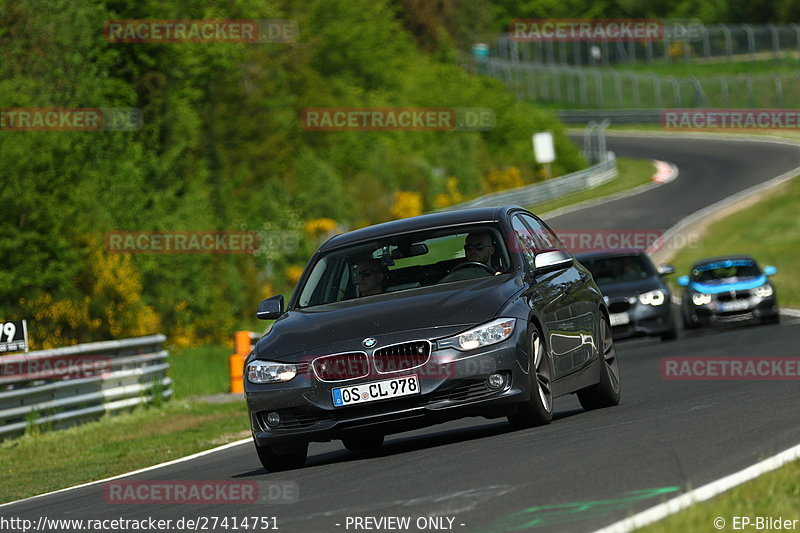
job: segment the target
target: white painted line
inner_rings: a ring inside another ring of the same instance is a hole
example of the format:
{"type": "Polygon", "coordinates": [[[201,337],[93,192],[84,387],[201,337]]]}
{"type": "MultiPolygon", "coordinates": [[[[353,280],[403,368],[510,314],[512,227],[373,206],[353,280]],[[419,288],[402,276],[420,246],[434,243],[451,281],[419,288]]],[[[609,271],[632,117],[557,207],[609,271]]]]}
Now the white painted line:
{"type": "Polygon", "coordinates": [[[658,171],[652,178],[651,183],[647,183],[622,192],[597,199],[588,200],[543,213],[535,213],[541,217],[549,220],[553,218],[591,207],[593,207],[636,195],[650,190],[665,184],[677,178],[679,174],[679,170],[677,166],[671,163],[653,160],[654,164],[662,163],[670,166],[672,174],[670,179],[666,181],[658,181],[654,178],[658,175],[658,171]]]}
{"type": "Polygon", "coordinates": [[[122,474],[70,487],[49,492],[11,502],[0,504],[0,508],[55,494],[73,490],[98,484],[122,478],[165,467],[188,461],[250,442],[252,442],[253,438],[246,438],[214,448],[170,461],[122,474]]]}
{"type": "Polygon", "coordinates": [[[800,317],[800,310],[796,309],[786,308],[782,308],[778,311],[782,314],[793,317],[800,317]]]}
{"type": "Polygon", "coordinates": [[[645,526],[685,509],[696,503],[706,501],[728,490],[800,458],[800,443],[787,450],[739,471],[676,497],[598,530],[594,533],[626,533],[645,526]]]}

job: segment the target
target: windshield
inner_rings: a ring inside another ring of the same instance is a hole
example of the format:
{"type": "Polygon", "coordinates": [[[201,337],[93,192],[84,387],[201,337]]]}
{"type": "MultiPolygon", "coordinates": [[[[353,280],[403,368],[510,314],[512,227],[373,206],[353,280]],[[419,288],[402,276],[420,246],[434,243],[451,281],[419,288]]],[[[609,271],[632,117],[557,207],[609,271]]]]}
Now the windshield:
{"type": "Polygon", "coordinates": [[[500,232],[495,226],[477,226],[442,229],[390,237],[338,249],[323,255],[310,267],[310,272],[300,291],[297,306],[306,307],[414,289],[433,285],[489,276],[509,271],[509,257],[500,232]]]}
{"type": "Polygon", "coordinates": [[[595,282],[599,284],[629,281],[643,280],[656,274],[653,264],[645,257],[641,255],[626,255],[620,256],[581,259],[583,260],[579,261],[591,272],[595,282]]]}
{"type": "Polygon", "coordinates": [[[743,278],[754,278],[763,274],[758,266],[752,260],[726,260],[697,266],[692,271],[692,277],[693,281],[704,283],[724,282],[728,280],[743,278]]]}

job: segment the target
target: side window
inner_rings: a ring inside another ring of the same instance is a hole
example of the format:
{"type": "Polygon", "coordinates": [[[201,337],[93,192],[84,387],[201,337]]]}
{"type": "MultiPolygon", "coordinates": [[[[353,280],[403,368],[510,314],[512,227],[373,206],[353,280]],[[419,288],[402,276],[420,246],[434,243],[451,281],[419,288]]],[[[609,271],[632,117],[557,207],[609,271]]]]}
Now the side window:
{"type": "Polygon", "coordinates": [[[523,214],[516,215],[521,218],[530,229],[535,237],[536,247],[536,252],[556,250],[565,250],[565,247],[555,233],[541,221],[529,215],[523,214]]]}
{"type": "Polygon", "coordinates": [[[518,215],[512,219],[512,226],[514,233],[514,242],[510,244],[521,253],[531,271],[535,269],[535,257],[537,245],[535,241],[534,236],[528,227],[524,224],[518,215]]]}

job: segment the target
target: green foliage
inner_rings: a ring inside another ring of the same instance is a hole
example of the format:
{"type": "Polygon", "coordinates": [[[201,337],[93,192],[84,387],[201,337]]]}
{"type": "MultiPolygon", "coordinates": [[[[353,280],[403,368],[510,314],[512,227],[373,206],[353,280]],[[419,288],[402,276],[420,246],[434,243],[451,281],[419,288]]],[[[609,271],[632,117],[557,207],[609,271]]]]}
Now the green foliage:
{"type": "Polygon", "coordinates": [[[176,347],[214,341],[229,342],[232,332],[248,320],[265,292],[287,292],[286,272],[305,264],[320,238],[303,232],[305,221],[321,218],[335,219],[339,230],[389,220],[396,191],[414,191],[429,210],[451,176],[465,198],[481,193],[491,168],[518,167],[525,183],[535,181],[538,170],[531,157],[530,134],[541,129],[555,131],[559,156],[554,173],[572,172],[585,164],[552,115],[516,101],[499,82],[466,74],[458,63],[455,43],[478,27],[464,15],[487,3],[444,5],[457,22],[434,12],[417,20],[430,36],[429,55],[419,49],[417,35],[408,31],[409,17],[425,3],[378,0],[310,0],[306,2],[248,0],[180,2],[173,0],[118,1],[0,0],[0,107],[133,107],[143,111],[141,130],[88,132],[0,131],[0,206],[0,317],[31,317],[30,334],[34,348],[164,331],[176,347]],[[376,132],[321,132],[302,129],[301,112],[309,107],[483,107],[495,110],[497,123],[492,131],[376,132]],[[301,28],[297,43],[159,43],[111,44],[103,37],[103,23],[115,19],[293,19],[301,28]],[[281,250],[266,249],[262,255],[134,254],[122,261],[102,257],[105,233],[117,231],[256,230],[268,238],[278,232],[299,231],[298,247],[281,250]]]}

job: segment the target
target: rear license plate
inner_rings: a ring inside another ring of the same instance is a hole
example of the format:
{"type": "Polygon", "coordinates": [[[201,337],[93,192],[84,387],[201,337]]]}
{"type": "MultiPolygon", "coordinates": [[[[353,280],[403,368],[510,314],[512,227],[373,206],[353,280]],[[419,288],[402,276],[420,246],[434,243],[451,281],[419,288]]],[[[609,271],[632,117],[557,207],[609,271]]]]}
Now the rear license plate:
{"type": "Polygon", "coordinates": [[[722,312],[729,311],[738,311],[747,309],[751,306],[748,300],[737,300],[723,303],[720,304],[722,312]]]}
{"type": "Polygon", "coordinates": [[[627,324],[631,321],[628,313],[613,313],[609,315],[610,321],[610,325],[613,327],[627,324]]]}
{"type": "Polygon", "coordinates": [[[335,407],[366,403],[374,401],[418,394],[420,393],[419,381],[417,375],[411,375],[397,378],[356,385],[332,389],[333,403],[335,407]]]}

